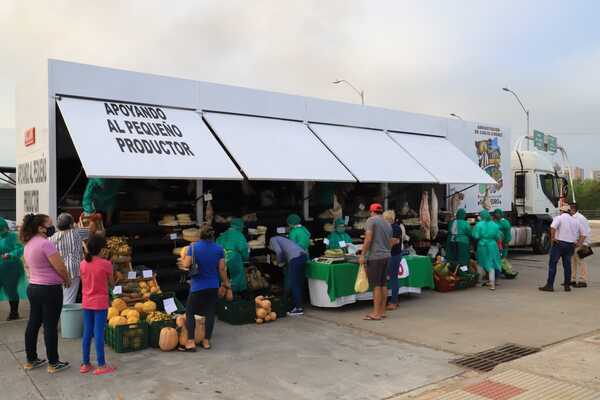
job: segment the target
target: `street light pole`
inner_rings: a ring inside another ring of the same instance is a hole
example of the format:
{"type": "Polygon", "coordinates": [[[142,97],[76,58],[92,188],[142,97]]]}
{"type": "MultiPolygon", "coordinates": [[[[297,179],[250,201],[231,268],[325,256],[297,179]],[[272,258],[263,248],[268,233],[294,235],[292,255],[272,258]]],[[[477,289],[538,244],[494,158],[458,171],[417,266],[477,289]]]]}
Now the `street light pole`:
{"type": "Polygon", "coordinates": [[[337,80],[332,82],[333,84],[337,84],[344,83],[351,87],[360,97],[361,99],[361,105],[365,106],[364,105],[364,90],[360,90],[358,89],[348,81],[343,79],[341,80],[337,80]]]}
{"type": "Polygon", "coordinates": [[[462,121],[463,121],[463,118],[458,115],[454,113],[453,113],[449,114],[449,115],[462,121]]]}
{"type": "Polygon", "coordinates": [[[530,111],[527,109],[525,107],[516,93],[512,90],[506,87],[505,87],[501,90],[511,93],[516,99],[522,108],[526,115],[526,130],[527,128],[526,136],[528,140],[527,141],[527,150],[529,150],[530,134],[530,111]]]}

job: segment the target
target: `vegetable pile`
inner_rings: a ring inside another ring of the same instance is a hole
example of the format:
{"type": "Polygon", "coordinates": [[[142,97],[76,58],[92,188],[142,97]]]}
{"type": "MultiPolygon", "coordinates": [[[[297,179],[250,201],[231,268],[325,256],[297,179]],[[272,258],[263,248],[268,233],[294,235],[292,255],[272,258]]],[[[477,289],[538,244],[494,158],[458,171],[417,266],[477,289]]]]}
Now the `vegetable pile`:
{"type": "Polygon", "coordinates": [[[255,298],[256,310],[256,324],[262,324],[265,322],[275,321],[277,318],[277,314],[271,310],[271,301],[267,299],[263,296],[258,296],[255,298]]]}

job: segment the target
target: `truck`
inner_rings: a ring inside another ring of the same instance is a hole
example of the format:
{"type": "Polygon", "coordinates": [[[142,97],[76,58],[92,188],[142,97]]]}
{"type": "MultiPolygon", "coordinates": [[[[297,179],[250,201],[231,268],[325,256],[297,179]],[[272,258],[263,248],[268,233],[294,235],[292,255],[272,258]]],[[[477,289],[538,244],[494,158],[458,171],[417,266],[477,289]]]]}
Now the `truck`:
{"type": "MultiPolygon", "coordinates": [[[[563,172],[570,170],[566,149],[558,147],[556,152],[531,148],[530,143],[533,139],[527,136],[518,139],[514,147],[509,150],[510,143],[499,129],[479,126],[475,130],[475,145],[470,155],[476,157],[479,166],[497,180],[497,185],[477,185],[452,187],[449,193],[462,193],[463,205],[471,215],[479,212],[486,202],[493,209],[500,208],[513,225],[510,246],[517,248],[531,248],[536,254],[546,254],[550,247],[549,227],[554,216],[558,215],[560,205],[570,197],[574,201],[574,193],[568,189],[573,185],[568,179],[572,174],[563,172]]],[[[463,151],[467,148],[463,145],[463,151]]]]}

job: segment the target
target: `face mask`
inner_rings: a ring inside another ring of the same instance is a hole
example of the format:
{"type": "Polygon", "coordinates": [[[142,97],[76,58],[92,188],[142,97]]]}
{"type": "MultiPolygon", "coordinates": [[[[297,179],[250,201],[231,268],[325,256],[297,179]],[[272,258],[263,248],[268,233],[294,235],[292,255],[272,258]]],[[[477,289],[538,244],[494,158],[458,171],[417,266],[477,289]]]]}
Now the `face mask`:
{"type": "Polygon", "coordinates": [[[46,227],[45,226],[46,232],[46,236],[49,237],[53,236],[53,235],[56,231],[55,227],[51,225],[52,226],[46,227]]]}

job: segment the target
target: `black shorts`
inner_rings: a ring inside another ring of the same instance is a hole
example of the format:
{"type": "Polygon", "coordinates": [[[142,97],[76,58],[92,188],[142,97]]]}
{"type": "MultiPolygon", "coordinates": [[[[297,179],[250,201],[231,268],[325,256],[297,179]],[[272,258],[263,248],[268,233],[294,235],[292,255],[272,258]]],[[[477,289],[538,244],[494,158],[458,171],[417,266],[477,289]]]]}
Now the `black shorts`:
{"type": "Polygon", "coordinates": [[[367,260],[366,269],[368,279],[370,287],[383,287],[387,286],[387,270],[389,258],[373,260],[367,260]]]}

